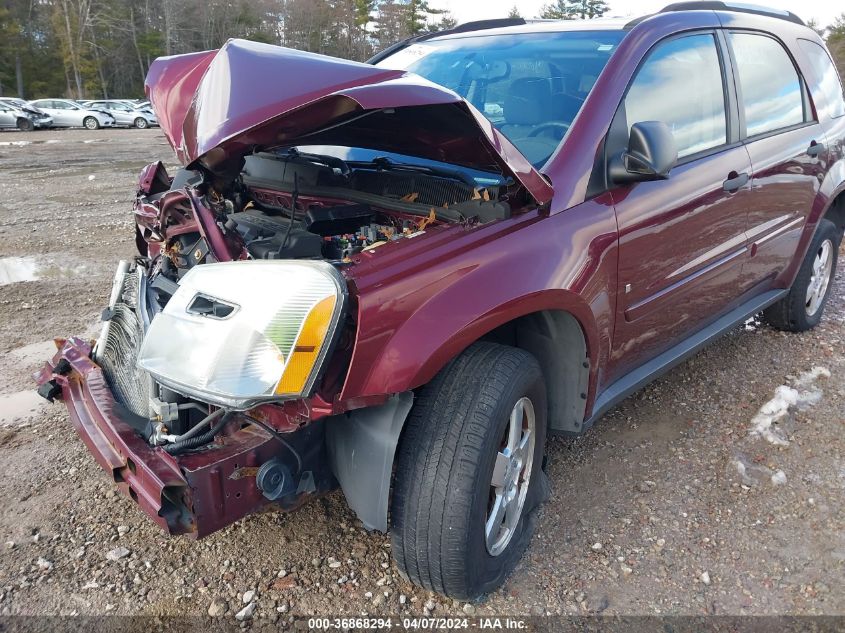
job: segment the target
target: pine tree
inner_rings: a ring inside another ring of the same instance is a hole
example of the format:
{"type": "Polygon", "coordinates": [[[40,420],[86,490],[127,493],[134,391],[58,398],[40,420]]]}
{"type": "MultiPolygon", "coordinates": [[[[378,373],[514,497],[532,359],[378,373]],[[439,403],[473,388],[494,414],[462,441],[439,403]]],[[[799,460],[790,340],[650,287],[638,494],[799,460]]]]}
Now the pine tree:
{"type": "Polygon", "coordinates": [[[842,13],[828,29],[827,45],[842,78],[845,82],[845,13],[842,13]]]}
{"type": "Polygon", "coordinates": [[[541,11],[541,17],[547,19],[589,19],[601,16],[609,10],[609,6],[605,0],[556,0],[555,2],[545,5],[541,11]]]}

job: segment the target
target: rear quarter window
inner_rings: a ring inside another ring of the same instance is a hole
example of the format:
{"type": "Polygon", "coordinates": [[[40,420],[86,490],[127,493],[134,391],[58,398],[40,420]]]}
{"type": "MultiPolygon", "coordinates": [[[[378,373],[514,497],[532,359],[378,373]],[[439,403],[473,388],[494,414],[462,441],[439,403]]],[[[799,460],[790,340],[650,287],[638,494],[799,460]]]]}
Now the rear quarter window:
{"type": "Polygon", "coordinates": [[[816,106],[820,114],[825,113],[830,117],[834,118],[845,115],[845,98],[843,98],[843,87],[837,71],[827,51],[817,43],[809,40],[799,39],[799,45],[805,54],[810,65],[810,70],[818,83],[819,88],[818,93],[813,95],[816,99],[816,106]]]}
{"type": "Polygon", "coordinates": [[[744,112],[747,137],[753,137],[804,123],[805,119],[803,91],[799,75],[788,53],[778,41],[765,35],[731,32],[729,38],[736,63],[741,101],[741,108],[744,112]]]}

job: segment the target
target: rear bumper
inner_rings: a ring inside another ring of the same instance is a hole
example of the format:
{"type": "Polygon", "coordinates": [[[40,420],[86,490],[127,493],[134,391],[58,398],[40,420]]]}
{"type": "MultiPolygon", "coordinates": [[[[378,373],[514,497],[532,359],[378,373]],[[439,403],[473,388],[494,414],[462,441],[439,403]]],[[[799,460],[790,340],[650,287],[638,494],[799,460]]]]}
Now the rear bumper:
{"type": "MultiPolygon", "coordinates": [[[[62,342],[57,354],[34,376],[41,386],[53,380],[62,390],[55,396],[66,404],[74,428],[97,461],[124,495],[134,500],[148,516],[170,535],[185,534],[197,538],[218,530],[269,503],[256,485],[255,474],[257,467],[279,453],[279,445],[271,435],[258,427],[250,425],[220,439],[213,448],[176,457],[150,445],[138,435],[126,420],[128,414],[112,395],[101,368],[90,358],[91,344],[75,337],[62,342]]],[[[294,509],[307,494],[283,504],[283,509],[294,509]]],[[[322,442],[321,435],[302,439],[307,442],[322,442]]]]}

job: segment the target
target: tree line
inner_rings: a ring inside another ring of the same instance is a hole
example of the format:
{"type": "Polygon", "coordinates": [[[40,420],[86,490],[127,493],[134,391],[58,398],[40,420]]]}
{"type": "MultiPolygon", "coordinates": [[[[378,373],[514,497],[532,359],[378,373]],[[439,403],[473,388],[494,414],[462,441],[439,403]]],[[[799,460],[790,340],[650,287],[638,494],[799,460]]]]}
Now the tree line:
{"type": "Polygon", "coordinates": [[[16,95],[29,99],[46,96],[77,98],[141,97],[148,66],[158,56],[218,48],[232,36],[362,61],[396,41],[425,32],[452,27],[456,24],[450,13],[430,7],[427,0],[0,0],[0,95],[16,95]]]}
{"type": "MultiPolygon", "coordinates": [[[[400,39],[456,26],[451,13],[430,6],[428,0],[0,0],[0,95],[14,95],[29,99],[48,96],[79,98],[141,97],[148,67],[155,57],[218,48],[232,36],[362,61],[400,39]]],[[[597,18],[609,10],[605,0],[555,0],[544,6],[539,17],[551,19],[597,18]]],[[[845,13],[827,28],[813,27],[824,34],[841,72],[845,71],[845,13]]],[[[521,17],[516,5],[508,16],[521,17]]]]}

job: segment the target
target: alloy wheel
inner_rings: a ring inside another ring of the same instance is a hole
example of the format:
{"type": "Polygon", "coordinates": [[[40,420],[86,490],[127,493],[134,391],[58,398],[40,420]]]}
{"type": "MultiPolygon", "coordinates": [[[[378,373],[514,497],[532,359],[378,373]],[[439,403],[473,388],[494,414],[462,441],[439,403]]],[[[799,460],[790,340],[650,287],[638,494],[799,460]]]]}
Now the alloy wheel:
{"type": "Polygon", "coordinates": [[[807,316],[814,316],[822,306],[829,285],[833,267],[833,243],[829,240],[825,240],[821,244],[813,261],[811,278],[808,284],[805,303],[807,316]]]}
{"type": "Polygon", "coordinates": [[[523,396],[515,403],[503,435],[500,449],[497,454],[490,485],[490,497],[485,528],[485,536],[487,551],[492,556],[497,556],[504,552],[516,532],[525,502],[530,482],[535,444],[536,426],[536,418],[533,404],[529,398],[523,396]]]}

